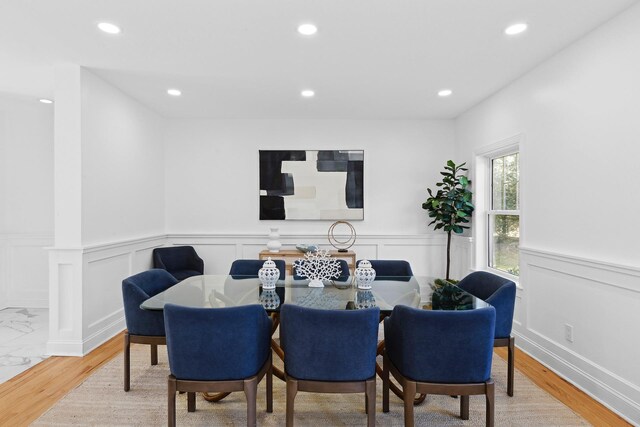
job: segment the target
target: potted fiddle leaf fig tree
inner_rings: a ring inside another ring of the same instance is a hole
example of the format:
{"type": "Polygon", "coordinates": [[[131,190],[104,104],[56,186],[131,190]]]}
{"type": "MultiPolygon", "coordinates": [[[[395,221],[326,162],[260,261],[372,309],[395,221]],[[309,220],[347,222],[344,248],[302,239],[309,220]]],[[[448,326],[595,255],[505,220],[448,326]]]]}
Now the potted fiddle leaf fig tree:
{"type": "Polygon", "coordinates": [[[436,183],[437,190],[434,194],[430,188],[427,189],[429,196],[427,200],[422,204],[422,208],[428,211],[428,217],[433,219],[428,226],[434,225],[435,230],[441,229],[447,233],[446,281],[450,281],[450,258],[452,233],[461,234],[468,226],[474,207],[472,200],[472,193],[468,188],[471,182],[466,175],[467,168],[464,167],[466,163],[456,165],[452,160],[448,160],[443,172],[440,172],[443,177],[441,182],[436,183]]]}

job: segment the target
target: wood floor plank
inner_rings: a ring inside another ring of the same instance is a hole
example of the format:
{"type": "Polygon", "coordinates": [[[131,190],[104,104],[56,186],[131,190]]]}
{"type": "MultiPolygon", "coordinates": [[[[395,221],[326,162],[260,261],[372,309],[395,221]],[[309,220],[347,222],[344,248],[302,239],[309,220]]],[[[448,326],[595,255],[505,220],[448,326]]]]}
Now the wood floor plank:
{"type": "MultiPolygon", "coordinates": [[[[121,333],[84,357],[51,357],[4,383],[0,385],[0,426],[27,426],[41,415],[103,365],[122,352],[122,335],[121,333]]],[[[630,424],[574,386],[563,379],[522,351],[516,348],[516,368],[540,387],[562,402],[589,422],[596,426],[632,426],[630,424]]],[[[496,353],[506,360],[506,349],[497,348],[496,353]]]]}
{"type": "MultiPolygon", "coordinates": [[[[595,426],[609,426],[613,427],[632,426],[632,425],[573,385],[556,374],[524,352],[517,348],[515,358],[516,364],[516,368],[538,386],[570,408],[587,421],[595,426]]],[[[496,348],[494,352],[507,361],[507,348],[496,348]]],[[[516,394],[513,398],[517,398],[516,394]]]]}

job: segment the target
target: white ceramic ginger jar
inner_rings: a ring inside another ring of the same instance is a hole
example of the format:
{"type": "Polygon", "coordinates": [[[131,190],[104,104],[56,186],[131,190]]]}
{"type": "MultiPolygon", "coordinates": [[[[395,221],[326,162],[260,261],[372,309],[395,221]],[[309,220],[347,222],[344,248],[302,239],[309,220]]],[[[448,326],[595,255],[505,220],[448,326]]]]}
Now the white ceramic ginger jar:
{"type": "Polygon", "coordinates": [[[355,270],[355,278],[358,289],[371,289],[371,284],[375,279],[376,275],[376,271],[372,268],[371,263],[367,260],[361,260],[355,270]]]}
{"type": "Polygon", "coordinates": [[[277,281],[279,280],[280,275],[280,271],[270,257],[264,263],[262,268],[258,272],[258,276],[261,283],[262,283],[263,289],[275,289],[277,281]]]}

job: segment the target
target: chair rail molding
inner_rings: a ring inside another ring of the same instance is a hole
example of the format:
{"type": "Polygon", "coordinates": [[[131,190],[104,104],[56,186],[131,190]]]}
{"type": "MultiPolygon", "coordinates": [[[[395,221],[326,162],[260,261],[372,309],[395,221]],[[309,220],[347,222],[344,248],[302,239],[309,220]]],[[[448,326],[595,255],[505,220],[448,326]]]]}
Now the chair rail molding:
{"type": "Polygon", "coordinates": [[[521,321],[514,325],[514,332],[518,336],[517,345],[564,378],[632,423],[640,421],[640,364],[636,363],[640,355],[640,343],[632,338],[640,309],[640,268],[584,258],[528,247],[520,247],[521,273],[519,295],[521,299],[516,317],[521,321]]]}

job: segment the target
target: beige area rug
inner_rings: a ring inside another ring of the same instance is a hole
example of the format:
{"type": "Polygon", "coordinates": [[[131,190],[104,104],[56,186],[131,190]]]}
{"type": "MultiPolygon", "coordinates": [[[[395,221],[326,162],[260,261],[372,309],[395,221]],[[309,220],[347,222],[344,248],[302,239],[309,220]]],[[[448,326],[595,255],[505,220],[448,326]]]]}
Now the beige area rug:
{"type": "MultiPolygon", "coordinates": [[[[131,391],[124,393],[122,383],[123,358],[121,354],[99,370],[66,396],[32,425],[39,426],[161,426],[167,424],[166,379],[169,371],[165,346],[159,349],[159,365],[149,365],[149,347],[141,345],[132,345],[131,391]]],[[[571,410],[539,388],[516,370],[515,397],[506,396],[506,364],[500,357],[494,356],[493,375],[496,386],[496,426],[578,426],[589,425],[571,410]]],[[[299,392],[295,402],[295,425],[300,426],[366,426],[366,415],[364,411],[364,394],[319,394],[299,392]]],[[[246,405],[243,393],[233,393],[220,403],[205,402],[201,396],[197,397],[196,412],[187,413],[186,394],[177,394],[177,426],[246,426],[246,405]]],[[[471,396],[470,420],[464,421],[459,418],[459,400],[448,396],[429,396],[425,402],[415,408],[416,426],[485,426],[484,396],[471,396]]],[[[268,414],[265,410],[265,380],[259,385],[257,406],[258,426],[285,426],[285,384],[274,376],[274,413],[268,414]]],[[[390,413],[382,413],[382,380],[377,379],[376,424],[380,426],[403,426],[403,402],[391,393],[390,413]]]]}

